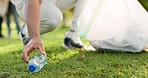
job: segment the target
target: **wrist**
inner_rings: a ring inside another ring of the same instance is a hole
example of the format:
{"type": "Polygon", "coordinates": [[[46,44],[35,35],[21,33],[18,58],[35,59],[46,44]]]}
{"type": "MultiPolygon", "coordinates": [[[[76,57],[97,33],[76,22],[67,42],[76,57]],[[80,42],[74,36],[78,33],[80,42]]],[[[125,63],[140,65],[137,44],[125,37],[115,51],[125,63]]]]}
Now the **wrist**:
{"type": "Polygon", "coordinates": [[[40,35],[35,35],[37,36],[29,36],[31,39],[36,40],[40,40],[40,35]]]}
{"type": "Polygon", "coordinates": [[[33,32],[29,32],[29,37],[32,39],[40,39],[40,34],[38,33],[33,32]]]}

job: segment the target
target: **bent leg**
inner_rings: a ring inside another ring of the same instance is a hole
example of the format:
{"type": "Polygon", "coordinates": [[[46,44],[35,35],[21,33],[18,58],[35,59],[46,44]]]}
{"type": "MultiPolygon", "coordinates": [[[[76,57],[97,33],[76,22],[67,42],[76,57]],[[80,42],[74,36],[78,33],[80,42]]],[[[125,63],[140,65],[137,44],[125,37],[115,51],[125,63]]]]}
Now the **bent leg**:
{"type": "Polygon", "coordinates": [[[57,7],[54,2],[53,2],[50,0],[43,0],[43,3],[41,5],[41,23],[40,32],[41,34],[52,31],[58,26],[59,26],[59,25],[63,19],[63,17],[62,13],[57,7]]]}
{"type": "MultiPolygon", "coordinates": [[[[40,7],[41,7],[40,12],[41,15],[40,20],[40,34],[42,34],[52,31],[60,24],[63,19],[62,13],[61,12],[57,7],[55,4],[56,3],[52,0],[43,0],[43,1],[40,7]]],[[[17,5],[15,5],[18,13],[25,21],[26,10],[27,6],[27,0],[23,0],[22,2],[17,5]]],[[[28,32],[26,24],[24,28],[23,26],[22,33],[28,35],[28,32]]]]}
{"type": "Polygon", "coordinates": [[[77,24],[78,18],[79,18],[83,8],[85,1],[86,0],[77,0],[74,11],[74,17],[72,23],[71,30],[77,31],[77,24]]]}
{"type": "Polygon", "coordinates": [[[75,7],[74,12],[74,16],[72,24],[71,29],[76,31],[77,29],[77,21],[80,15],[83,8],[83,6],[86,1],[84,0],[57,0],[56,3],[57,7],[63,12],[64,12],[69,9],[73,7],[74,5],[75,7]]]}
{"type": "Polygon", "coordinates": [[[73,7],[74,7],[75,4],[77,0],[56,0],[56,6],[63,12],[64,12],[68,10],[73,7]]]}
{"type": "Polygon", "coordinates": [[[74,11],[74,17],[72,23],[72,25],[69,32],[65,34],[63,48],[67,49],[76,48],[82,48],[87,49],[85,45],[84,46],[78,35],[77,34],[77,22],[81,13],[81,11],[82,11],[85,0],[76,0],[76,3],[74,11]]]}

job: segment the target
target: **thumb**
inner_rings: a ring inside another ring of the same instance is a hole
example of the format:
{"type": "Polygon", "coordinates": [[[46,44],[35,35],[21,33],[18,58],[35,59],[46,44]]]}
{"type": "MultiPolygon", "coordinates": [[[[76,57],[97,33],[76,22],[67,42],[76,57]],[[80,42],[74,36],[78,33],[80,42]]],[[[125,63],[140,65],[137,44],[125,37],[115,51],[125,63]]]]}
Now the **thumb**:
{"type": "Polygon", "coordinates": [[[22,58],[27,64],[29,61],[28,55],[33,51],[33,48],[31,47],[26,46],[23,51],[22,56],[22,58]]]}

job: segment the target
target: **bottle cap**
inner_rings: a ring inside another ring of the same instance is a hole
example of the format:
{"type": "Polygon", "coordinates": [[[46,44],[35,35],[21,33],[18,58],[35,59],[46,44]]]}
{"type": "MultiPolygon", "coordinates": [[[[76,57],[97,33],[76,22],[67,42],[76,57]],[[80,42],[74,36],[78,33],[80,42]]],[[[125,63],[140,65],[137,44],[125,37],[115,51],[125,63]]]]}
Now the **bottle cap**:
{"type": "Polygon", "coordinates": [[[30,64],[28,68],[30,72],[34,72],[36,70],[37,66],[33,64],[30,64]]]}

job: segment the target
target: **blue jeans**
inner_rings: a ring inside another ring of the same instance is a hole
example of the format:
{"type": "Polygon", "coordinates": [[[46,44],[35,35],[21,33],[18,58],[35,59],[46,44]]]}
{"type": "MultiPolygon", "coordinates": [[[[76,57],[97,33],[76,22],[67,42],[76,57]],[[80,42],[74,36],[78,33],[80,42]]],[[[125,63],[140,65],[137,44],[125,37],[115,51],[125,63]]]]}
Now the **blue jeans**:
{"type": "Polygon", "coordinates": [[[6,16],[7,20],[5,21],[7,21],[8,31],[9,36],[11,34],[11,30],[10,23],[11,23],[10,18],[11,12],[14,17],[14,19],[18,33],[19,33],[20,29],[20,24],[18,19],[18,15],[16,11],[15,7],[10,1],[9,4],[8,11],[6,16]]]}

